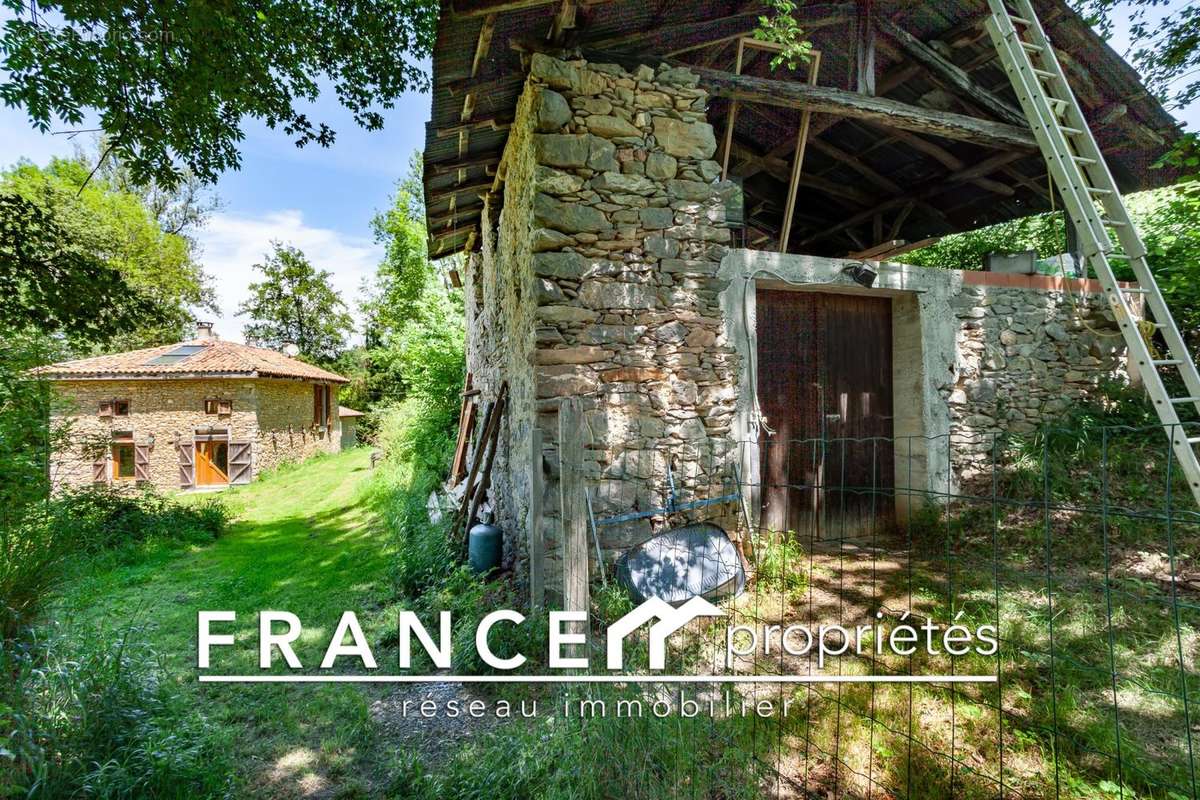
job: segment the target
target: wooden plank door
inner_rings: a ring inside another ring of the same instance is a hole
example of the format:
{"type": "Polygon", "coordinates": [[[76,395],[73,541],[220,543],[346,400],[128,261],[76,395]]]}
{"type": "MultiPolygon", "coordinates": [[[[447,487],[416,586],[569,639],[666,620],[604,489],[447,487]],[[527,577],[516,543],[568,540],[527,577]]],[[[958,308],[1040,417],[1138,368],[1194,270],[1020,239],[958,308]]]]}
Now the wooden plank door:
{"type": "Polygon", "coordinates": [[[893,457],[891,299],[810,292],[759,290],[757,296],[758,378],[759,401],[767,423],[760,440],[763,529],[794,532],[802,538],[835,539],[862,536],[892,518],[893,457]]]}
{"type": "Polygon", "coordinates": [[[198,485],[223,485],[228,483],[228,443],[224,441],[201,441],[196,443],[196,456],[195,460],[196,480],[198,485]]]}

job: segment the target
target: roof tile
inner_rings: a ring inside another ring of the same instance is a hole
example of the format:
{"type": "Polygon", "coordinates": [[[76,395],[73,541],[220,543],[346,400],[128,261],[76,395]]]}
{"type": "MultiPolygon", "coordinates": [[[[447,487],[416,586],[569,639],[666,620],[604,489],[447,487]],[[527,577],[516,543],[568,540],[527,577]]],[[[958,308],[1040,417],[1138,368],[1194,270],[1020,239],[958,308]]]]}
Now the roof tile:
{"type": "Polygon", "coordinates": [[[349,383],[347,378],[268,349],[223,340],[194,340],[162,346],[58,363],[36,368],[33,374],[60,379],[85,378],[132,378],[176,375],[226,377],[282,377],[342,383],[349,383]],[[169,353],[184,345],[202,345],[202,351],[173,364],[149,365],[150,360],[169,353]]]}

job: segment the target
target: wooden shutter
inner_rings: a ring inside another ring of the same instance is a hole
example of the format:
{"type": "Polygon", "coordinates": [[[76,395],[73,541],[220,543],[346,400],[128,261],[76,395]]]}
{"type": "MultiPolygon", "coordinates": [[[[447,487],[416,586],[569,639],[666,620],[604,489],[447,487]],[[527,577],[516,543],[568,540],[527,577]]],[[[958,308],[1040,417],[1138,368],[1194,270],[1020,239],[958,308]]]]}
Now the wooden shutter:
{"type": "Polygon", "coordinates": [[[229,442],[228,464],[230,484],[246,484],[251,482],[252,474],[252,451],[250,442],[229,442]]]}
{"type": "Polygon", "coordinates": [[[150,481],[149,462],[149,445],[134,445],[134,475],[135,481],[141,483],[150,481]]]}
{"type": "Polygon", "coordinates": [[[114,404],[112,400],[99,401],[98,412],[98,416],[105,418],[113,416],[113,408],[114,404]]]}
{"type": "Polygon", "coordinates": [[[331,385],[324,385],[325,417],[325,425],[328,431],[332,432],[333,428],[332,390],[331,385]]]}
{"type": "Polygon", "coordinates": [[[318,425],[322,417],[322,387],[318,384],[313,384],[313,424],[318,425]]]}
{"type": "Polygon", "coordinates": [[[194,444],[191,440],[178,442],[176,446],[179,462],[180,488],[192,488],[195,484],[194,444]]]}
{"type": "Polygon", "coordinates": [[[109,482],[108,457],[106,453],[99,456],[92,464],[93,485],[107,485],[109,482]]]}

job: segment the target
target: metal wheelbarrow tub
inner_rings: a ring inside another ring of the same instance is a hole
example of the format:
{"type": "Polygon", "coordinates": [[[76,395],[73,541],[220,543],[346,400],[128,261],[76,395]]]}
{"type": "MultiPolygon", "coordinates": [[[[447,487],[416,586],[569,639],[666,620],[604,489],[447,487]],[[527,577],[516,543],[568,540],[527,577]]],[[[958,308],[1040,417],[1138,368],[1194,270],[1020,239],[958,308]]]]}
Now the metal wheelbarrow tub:
{"type": "Polygon", "coordinates": [[[659,598],[672,605],[679,605],[696,596],[711,600],[735,596],[744,590],[746,579],[745,571],[736,547],[722,528],[712,523],[696,523],[668,530],[650,539],[622,555],[617,564],[618,578],[639,603],[651,598],[659,598]]]}

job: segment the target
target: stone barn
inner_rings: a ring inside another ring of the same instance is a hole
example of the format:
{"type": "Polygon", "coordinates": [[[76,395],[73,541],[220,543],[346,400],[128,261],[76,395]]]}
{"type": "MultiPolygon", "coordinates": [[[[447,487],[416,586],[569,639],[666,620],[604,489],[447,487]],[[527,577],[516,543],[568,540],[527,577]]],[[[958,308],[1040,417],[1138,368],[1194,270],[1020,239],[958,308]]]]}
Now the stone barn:
{"type": "Polygon", "coordinates": [[[322,452],[339,452],[342,439],[336,394],[346,378],[274,351],[218,339],[208,324],[200,324],[196,339],[171,345],[58,363],[39,368],[34,373],[49,380],[59,398],[51,424],[68,429],[68,446],[51,456],[51,477],[55,488],[99,486],[196,489],[248,483],[263,471],[322,452]]]}
{"type": "MultiPolygon", "coordinates": [[[[945,235],[1060,207],[1041,151],[985,29],[986,3],[799,4],[795,15],[817,52],[796,70],[770,66],[776,50],[750,40],[763,7],[713,2],[687,5],[625,0],[585,4],[456,0],[443,8],[433,61],[434,95],[425,153],[425,189],[431,254],[464,253],[469,373],[486,399],[509,386],[490,494],[509,561],[522,576],[544,572],[547,590],[557,592],[561,562],[557,450],[558,410],[564,397],[583,402],[584,476],[597,517],[666,506],[668,467],[681,499],[721,496],[737,481],[745,513],[714,506],[709,514],[776,530],[798,530],[821,495],[801,489],[840,473],[893,494],[898,519],[913,495],[952,490],[987,462],[993,434],[1034,430],[1106,378],[1129,379],[1126,345],[1101,282],[1022,266],[933,270],[888,260],[945,235]],[[838,454],[819,444],[833,440],[858,442],[838,454]]],[[[1063,1],[1049,0],[1036,8],[1114,177],[1123,192],[1165,185],[1173,174],[1152,168],[1180,132],[1126,64],[1063,1]]],[[[648,538],[664,520],[653,516],[597,530],[605,560],[648,538]]]]}

